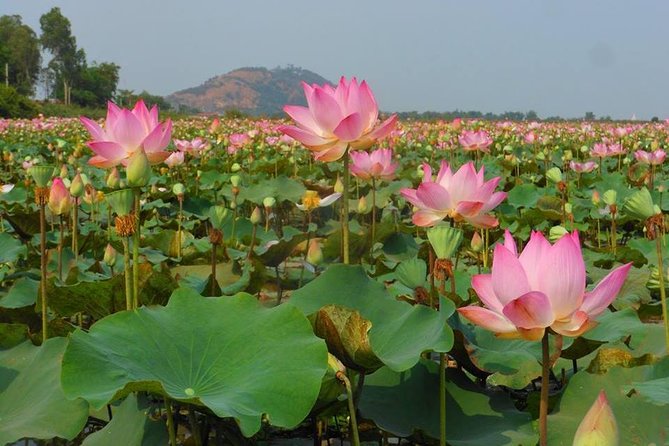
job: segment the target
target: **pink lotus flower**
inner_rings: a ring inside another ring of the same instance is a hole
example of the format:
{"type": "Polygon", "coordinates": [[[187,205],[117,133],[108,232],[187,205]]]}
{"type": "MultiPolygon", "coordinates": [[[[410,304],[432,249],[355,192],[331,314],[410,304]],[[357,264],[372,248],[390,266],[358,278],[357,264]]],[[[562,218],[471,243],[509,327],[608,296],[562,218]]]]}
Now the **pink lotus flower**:
{"type": "Polygon", "coordinates": [[[108,101],[108,109],[104,129],[94,121],[84,117],[80,118],[81,123],[85,126],[92,138],[88,145],[96,155],[89,160],[89,164],[102,168],[108,168],[120,164],[127,165],[131,156],[138,150],[143,149],[151,165],[163,162],[169,156],[169,152],[164,150],[170,143],[172,127],[171,119],[161,124],[158,119],[158,110],[155,106],[149,111],[141,98],[132,110],[122,109],[113,103],[108,101]]]}
{"type": "Polygon", "coordinates": [[[314,158],[321,161],[334,161],[341,158],[349,146],[355,149],[368,149],[378,140],[388,135],[396,124],[397,116],[393,115],[378,126],[378,106],[372,92],[364,80],[358,85],[356,78],[352,78],[349,83],[343,76],[336,88],[328,84],[322,86],[302,84],[309,107],[290,105],[284,106],[284,111],[296,122],[297,126],[279,126],[278,130],[297,140],[313,152],[314,158]]]}
{"type": "Polygon", "coordinates": [[[475,131],[469,131],[465,130],[459,137],[458,140],[461,146],[467,151],[474,151],[479,150],[483,152],[489,152],[489,147],[493,141],[489,134],[485,130],[475,131]]]}
{"type": "Polygon", "coordinates": [[[648,152],[641,150],[635,151],[634,155],[637,161],[643,164],[657,165],[661,165],[664,161],[666,157],[666,153],[663,149],[659,149],[652,152],[648,152]]]}
{"type": "Polygon", "coordinates": [[[400,164],[393,162],[393,153],[391,149],[378,149],[370,153],[362,151],[354,151],[350,152],[352,163],[350,167],[351,174],[363,180],[378,179],[390,181],[394,178],[396,170],[400,164]]]}
{"type": "Polygon", "coordinates": [[[495,248],[491,274],[474,275],[472,285],[485,307],[469,306],[458,309],[461,315],[473,322],[503,337],[521,337],[528,340],[538,340],[542,338],[547,327],[564,336],[578,336],[596,325],[595,318],[604,311],[617,295],[627,276],[631,263],[619,267],[612,271],[591,291],[585,291],[586,273],[578,233],[566,234],[552,246],[540,232],[533,232],[529,241],[522,253],[518,255],[515,242],[510,233],[506,231],[504,244],[498,244],[495,248]]]}
{"type": "Polygon", "coordinates": [[[500,176],[485,182],[484,177],[484,166],[477,173],[472,161],[464,165],[453,175],[447,162],[442,161],[440,169],[435,181],[433,181],[431,167],[427,164],[423,164],[424,177],[422,182],[417,189],[404,188],[400,191],[401,195],[419,209],[413,216],[412,221],[418,226],[432,226],[447,217],[452,218],[456,221],[465,221],[477,227],[490,228],[498,225],[498,221],[494,216],[486,214],[506,198],[506,192],[494,192],[500,180],[500,176]]]}
{"type": "Polygon", "coordinates": [[[54,215],[60,215],[67,214],[70,210],[72,206],[72,198],[68,189],[64,184],[62,179],[60,177],[56,177],[53,181],[50,190],[48,205],[49,208],[54,215]]]}
{"type": "Polygon", "coordinates": [[[590,152],[591,157],[596,157],[603,158],[609,156],[609,152],[608,147],[606,144],[602,143],[596,143],[593,147],[590,152]]]}
{"type": "Polygon", "coordinates": [[[536,140],[536,135],[534,132],[530,131],[524,137],[524,142],[527,144],[533,144],[536,140]]]}
{"type": "Polygon", "coordinates": [[[180,165],[184,163],[184,152],[182,151],[175,151],[170,154],[168,158],[164,161],[167,166],[171,168],[180,165]]]}
{"type": "Polygon", "coordinates": [[[584,163],[577,162],[572,160],[569,164],[570,168],[574,171],[578,173],[588,173],[593,171],[598,166],[596,162],[592,161],[588,161],[584,163]]]}
{"type": "Polygon", "coordinates": [[[617,144],[612,144],[608,146],[608,156],[613,156],[624,155],[625,151],[624,147],[620,144],[616,143],[617,144]]]}

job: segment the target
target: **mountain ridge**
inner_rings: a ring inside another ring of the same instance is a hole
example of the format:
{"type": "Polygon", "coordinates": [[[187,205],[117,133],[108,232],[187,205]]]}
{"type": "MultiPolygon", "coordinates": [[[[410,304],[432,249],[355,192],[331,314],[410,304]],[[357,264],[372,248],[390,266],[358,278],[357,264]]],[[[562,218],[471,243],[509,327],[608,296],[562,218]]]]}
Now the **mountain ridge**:
{"type": "Polygon", "coordinates": [[[306,105],[301,81],[320,84],[327,83],[333,83],[323,77],[309,70],[289,65],[285,67],[277,67],[270,69],[263,67],[242,67],[221,75],[210,78],[198,86],[184,89],[171,94],[165,98],[176,108],[186,108],[204,113],[215,113],[219,114],[233,110],[254,116],[276,116],[283,115],[282,107],[287,104],[306,105]]]}

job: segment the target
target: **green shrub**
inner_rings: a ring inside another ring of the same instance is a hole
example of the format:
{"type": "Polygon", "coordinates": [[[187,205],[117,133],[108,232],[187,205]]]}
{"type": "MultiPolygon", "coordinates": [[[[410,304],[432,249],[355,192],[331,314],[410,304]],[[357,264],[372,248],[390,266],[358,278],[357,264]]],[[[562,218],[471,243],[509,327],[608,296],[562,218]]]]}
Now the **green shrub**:
{"type": "Polygon", "coordinates": [[[28,98],[18,93],[14,88],[0,84],[0,117],[7,118],[31,118],[37,116],[39,110],[36,104],[28,98]]]}

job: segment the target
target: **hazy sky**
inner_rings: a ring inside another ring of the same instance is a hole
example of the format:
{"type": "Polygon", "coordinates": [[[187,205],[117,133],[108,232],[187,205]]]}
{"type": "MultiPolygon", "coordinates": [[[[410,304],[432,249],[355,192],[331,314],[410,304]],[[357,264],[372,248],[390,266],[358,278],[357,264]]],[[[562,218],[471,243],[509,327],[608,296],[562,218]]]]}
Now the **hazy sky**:
{"type": "Polygon", "coordinates": [[[324,2],[313,0],[180,0],[0,0],[0,14],[18,14],[39,33],[39,16],[57,5],[70,20],[79,46],[84,48],[90,61],[112,61],[122,66],[120,87],[163,94],[198,85],[209,78],[243,66],[274,66],[291,64],[311,70],[335,82],[342,74],[367,79],[383,111],[431,110],[536,111],[541,115],[581,116],[587,111],[619,118],[669,117],[669,2],[665,0],[413,0],[343,0],[324,2]]]}

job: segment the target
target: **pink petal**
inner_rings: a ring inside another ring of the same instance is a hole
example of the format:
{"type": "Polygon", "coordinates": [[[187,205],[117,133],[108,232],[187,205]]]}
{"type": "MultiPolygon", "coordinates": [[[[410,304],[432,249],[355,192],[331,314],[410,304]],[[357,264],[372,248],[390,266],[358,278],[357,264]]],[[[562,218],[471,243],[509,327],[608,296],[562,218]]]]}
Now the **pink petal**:
{"type": "Polygon", "coordinates": [[[529,241],[520,255],[519,260],[525,270],[529,284],[532,289],[538,289],[539,272],[538,267],[540,261],[547,253],[551,246],[549,242],[545,238],[541,232],[537,231],[533,231],[529,241]]]}
{"type": "Polygon", "coordinates": [[[499,222],[494,216],[485,214],[479,214],[474,217],[465,217],[465,220],[469,223],[478,228],[493,228],[498,226],[499,222]]]}
{"type": "Polygon", "coordinates": [[[417,226],[424,227],[432,226],[440,222],[446,217],[446,213],[441,212],[437,212],[430,210],[424,210],[422,209],[416,212],[415,212],[412,218],[413,223],[417,226]]]}
{"type": "Polygon", "coordinates": [[[347,143],[343,141],[339,141],[326,149],[321,151],[316,152],[315,151],[313,155],[316,160],[324,162],[327,162],[339,160],[345,153],[348,147],[347,143]]]}
{"type": "Polygon", "coordinates": [[[413,205],[417,207],[423,208],[427,206],[418,198],[416,193],[416,189],[404,188],[400,190],[400,194],[408,201],[413,205]]]}
{"type": "Polygon", "coordinates": [[[477,186],[476,173],[473,162],[468,162],[468,163],[459,168],[454,174],[450,182],[449,193],[450,191],[453,202],[465,201],[469,201],[476,196],[476,188],[477,186]]]}
{"type": "Polygon", "coordinates": [[[440,169],[437,176],[436,181],[439,184],[443,187],[447,189],[449,188],[451,177],[452,179],[452,173],[449,164],[445,160],[441,160],[440,169]]]}
{"type": "Polygon", "coordinates": [[[551,329],[558,333],[566,336],[575,337],[579,336],[586,331],[594,326],[595,324],[584,311],[578,310],[569,319],[562,321],[556,321],[551,325],[551,329]]]}
{"type": "Polygon", "coordinates": [[[130,111],[123,109],[119,113],[115,122],[111,129],[107,129],[107,131],[113,139],[126,149],[130,153],[140,146],[146,134],[142,124],[130,111]]]}
{"type": "Polygon", "coordinates": [[[80,121],[84,126],[90,134],[94,140],[105,140],[105,135],[103,130],[98,123],[88,118],[81,116],[80,121]]]}
{"type": "Polygon", "coordinates": [[[450,203],[451,203],[448,191],[436,183],[429,182],[425,183],[421,183],[417,190],[416,194],[417,198],[429,208],[445,212],[450,210],[450,203]]]}
{"type": "Polygon", "coordinates": [[[156,126],[146,137],[142,142],[142,146],[148,155],[150,152],[163,151],[169,144],[171,138],[172,126],[172,122],[168,119],[164,124],[156,126]]]}
{"type": "Polygon", "coordinates": [[[357,107],[363,119],[363,121],[366,125],[365,128],[370,129],[374,126],[378,118],[378,106],[374,97],[366,81],[363,81],[358,88],[357,93],[357,107]]]}
{"type": "Polygon", "coordinates": [[[503,244],[505,248],[515,256],[517,256],[517,246],[515,241],[510,231],[506,230],[505,229],[504,238],[504,242],[503,244]]]}
{"type": "Polygon", "coordinates": [[[390,134],[396,126],[397,120],[397,115],[393,115],[384,121],[372,131],[369,135],[370,138],[375,141],[384,138],[390,134]]]}
{"type": "Polygon", "coordinates": [[[308,97],[309,108],[317,125],[327,133],[331,133],[339,124],[344,116],[343,115],[339,105],[332,96],[328,94],[322,88],[316,87],[311,96],[311,101],[308,97]]]}
{"type": "Polygon", "coordinates": [[[536,272],[538,276],[537,289],[549,296],[557,319],[565,318],[570,315],[581,306],[585,287],[585,267],[580,248],[571,234],[565,234],[556,244],[552,246],[540,260],[536,272]]]}
{"type": "Polygon", "coordinates": [[[305,145],[306,147],[321,146],[327,144],[331,142],[331,140],[320,137],[320,136],[303,129],[293,126],[289,126],[283,125],[278,127],[279,131],[289,136],[305,145]]]}
{"type": "Polygon", "coordinates": [[[113,167],[119,164],[119,161],[113,160],[109,160],[98,155],[95,155],[88,160],[88,164],[96,167],[105,169],[108,168],[113,167]]]}
{"type": "Polygon", "coordinates": [[[344,141],[353,141],[361,137],[364,123],[360,114],[356,112],[349,115],[340,122],[333,132],[338,138],[344,141]]]}
{"type": "Polygon", "coordinates": [[[422,163],[423,177],[423,182],[432,182],[432,169],[430,165],[426,163],[422,163]]]}
{"type": "Polygon", "coordinates": [[[628,263],[619,267],[612,271],[603,279],[602,279],[592,291],[585,293],[583,303],[579,309],[586,313],[591,317],[595,317],[602,313],[615,298],[626,280],[627,276],[632,264],[628,263]]]}
{"type": "Polygon", "coordinates": [[[473,217],[477,215],[483,206],[483,202],[467,201],[461,201],[456,205],[455,211],[460,215],[465,217],[465,218],[469,217],[473,217]]]}
{"type": "Polygon", "coordinates": [[[516,327],[503,316],[495,312],[485,308],[476,306],[465,306],[467,307],[462,307],[457,310],[461,315],[473,323],[493,332],[502,334],[507,333],[516,333],[516,327]]]}
{"type": "Polygon", "coordinates": [[[93,151],[97,155],[105,159],[112,161],[116,161],[116,165],[122,159],[127,157],[127,154],[125,150],[122,146],[115,142],[109,141],[94,141],[87,144],[93,151]]]}
{"type": "Polygon", "coordinates": [[[495,192],[484,204],[479,212],[487,212],[497,207],[507,196],[507,192],[495,192]]]}
{"type": "Polygon", "coordinates": [[[492,281],[492,276],[489,274],[479,274],[473,276],[471,280],[471,285],[475,292],[486,307],[496,312],[501,314],[503,306],[499,301],[494,292],[492,281]]]}
{"type": "Polygon", "coordinates": [[[315,134],[322,135],[322,130],[318,126],[315,121],[310,110],[306,107],[293,105],[286,105],[283,109],[299,126],[315,134]]]}
{"type": "Polygon", "coordinates": [[[548,327],[554,322],[555,318],[551,306],[551,302],[548,297],[543,293],[535,291],[531,291],[507,303],[503,309],[503,314],[508,318],[511,323],[520,328],[528,329],[543,328],[548,327]]]}
{"type": "Polygon", "coordinates": [[[502,245],[495,245],[492,269],[492,276],[493,288],[498,299],[503,306],[530,291],[530,289],[524,269],[516,256],[502,245]]]}

